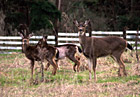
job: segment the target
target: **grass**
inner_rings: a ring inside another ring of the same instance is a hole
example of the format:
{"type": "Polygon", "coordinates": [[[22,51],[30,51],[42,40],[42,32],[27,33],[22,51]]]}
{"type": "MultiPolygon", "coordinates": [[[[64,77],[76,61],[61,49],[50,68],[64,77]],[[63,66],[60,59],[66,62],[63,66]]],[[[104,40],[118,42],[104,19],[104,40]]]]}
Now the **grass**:
{"type": "Polygon", "coordinates": [[[15,69],[11,68],[13,69],[9,69],[6,73],[5,71],[6,75],[1,75],[0,80],[1,85],[4,86],[18,86],[20,84],[26,84],[25,81],[26,80],[30,78],[29,71],[29,70],[17,68],[15,69]]]}
{"type": "MultiPolygon", "coordinates": [[[[24,62],[26,61],[24,55],[21,54],[17,55],[7,55],[3,54],[5,55],[0,55],[0,64],[1,62],[0,69],[0,93],[3,93],[4,97],[7,95],[10,96],[14,97],[15,95],[19,95],[27,97],[28,96],[35,96],[35,97],[44,95],[48,97],[55,96],[69,96],[69,97],[73,96],[77,97],[78,96],[83,97],[88,96],[90,97],[97,96],[101,97],[106,96],[119,96],[130,97],[134,96],[138,97],[138,95],[140,95],[139,87],[140,89],[140,76],[138,75],[133,74],[133,72],[134,64],[137,63],[133,57],[129,57],[127,59],[133,61],[133,63],[125,63],[126,69],[128,73],[128,76],[124,77],[118,77],[117,74],[118,68],[119,66],[109,57],[99,59],[98,62],[96,74],[97,74],[97,81],[95,84],[93,79],[92,77],[92,81],[89,81],[89,74],[88,70],[78,72],[75,73],[72,69],[72,63],[73,62],[64,60],[65,61],[65,65],[64,66],[62,65],[60,70],[58,70],[56,75],[52,76],[52,67],[49,68],[49,70],[44,72],[46,82],[41,83],[41,82],[37,85],[30,85],[30,66],[28,62],[24,62]]],[[[38,79],[40,80],[41,79],[41,75],[39,72],[39,76],[38,79]]],[[[36,76],[34,73],[34,80],[36,76]]],[[[125,53],[129,56],[129,54],[125,53]]]]}
{"type": "Polygon", "coordinates": [[[126,83],[133,80],[137,81],[137,83],[140,83],[140,77],[137,75],[135,75],[133,76],[120,77],[112,77],[102,78],[98,78],[98,83],[112,82],[122,83],[126,83]]]}
{"type": "MultiPolygon", "coordinates": [[[[52,82],[57,81],[59,83],[63,83],[76,84],[74,83],[79,84],[86,84],[86,83],[88,80],[88,71],[84,71],[79,73],[75,73],[71,70],[62,70],[58,71],[56,75],[52,76],[51,71],[49,72],[45,72],[45,78],[51,81],[48,83],[54,83],[52,82]]],[[[30,70],[18,68],[16,69],[11,69],[8,71],[6,73],[7,76],[1,76],[0,78],[0,82],[2,86],[18,86],[20,84],[25,84],[23,85],[27,84],[27,82],[30,78],[30,70]]],[[[137,81],[137,83],[140,83],[140,77],[137,75],[122,77],[110,76],[112,77],[98,77],[101,74],[105,73],[105,71],[103,72],[98,72],[96,73],[97,75],[97,83],[113,82],[122,83],[126,83],[133,80],[137,81]]],[[[41,79],[41,73],[39,76],[39,79],[41,79]]],[[[34,74],[34,78],[36,77],[34,74]]]]}
{"type": "Polygon", "coordinates": [[[0,64],[4,64],[2,63],[6,64],[13,63],[13,60],[14,62],[16,58],[21,59],[19,58],[23,58],[24,55],[20,54],[0,54],[0,64]]]}

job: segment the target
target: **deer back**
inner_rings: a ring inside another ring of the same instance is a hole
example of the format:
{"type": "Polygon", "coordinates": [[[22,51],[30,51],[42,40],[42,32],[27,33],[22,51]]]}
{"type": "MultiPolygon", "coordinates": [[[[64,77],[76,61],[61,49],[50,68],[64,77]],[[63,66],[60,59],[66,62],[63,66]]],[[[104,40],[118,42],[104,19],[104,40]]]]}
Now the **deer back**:
{"type": "Polygon", "coordinates": [[[90,57],[94,56],[99,57],[110,55],[115,52],[118,52],[125,49],[126,47],[126,41],[123,39],[119,37],[112,36],[108,36],[108,37],[101,38],[97,38],[93,37],[89,38],[88,41],[84,41],[87,42],[83,47],[84,50],[82,51],[86,54],[84,55],[89,55],[90,57]]]}
{"type": "Polygon", "coordinates": [[[56,48],[50,45],[48,45],[46,41],[47,37],[43,37],[43,38],[39,40],[37,45],[36,46],[39,52],[40,57],[44,59],[44,58],[47,59],[53,59],[51,58],[56,57],[57,52],[58,52],[56,48]]]}

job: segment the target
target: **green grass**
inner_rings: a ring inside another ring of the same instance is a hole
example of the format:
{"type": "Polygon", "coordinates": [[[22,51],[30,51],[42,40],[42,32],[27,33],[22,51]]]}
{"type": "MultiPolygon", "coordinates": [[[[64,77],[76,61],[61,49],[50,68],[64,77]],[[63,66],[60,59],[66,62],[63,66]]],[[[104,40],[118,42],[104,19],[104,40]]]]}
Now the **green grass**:
{"type": "MultiPolygon", "coordinates": [[[[59,71],[58,71],[56,75],[53,76],[51,72],[52,71],[45,71],[45,78],[51,80],[49,83],[53,83],[55,81],[59,83],[63,83],[76,84],[86,84],[86,81],[87,83],[89,76],[88,78],[89,74],[88,76],[88,71],[81,72],[79,73],[75,73],[71,70],[61,70],[59,71]]],[[[10,70],[6,72],[7,76],[0,76],[0,82],[2,86],[18,86],[20,84],[26,85],[28,81],[30,78],[30,70],[24,69],[14,68],[16,69],[10,69],[10,70]]],[[[97,83],[115,82],[120,83],[126,83],[126,82],[134,80],[138,82],[136,83],[140,83],[140,77],[136,75],[132,76],[120,77],[98,77],[98,74],[99,75],[104,73],[105,71],[101,72],[97,72],[97,79],[98,78],[97,83]]],[[[39,74],[39,79],[41,79],[41,74],[39,74]]],[[[36,77],[34,74],[34,78],[36,77]]]]}
{"type": "Polygon", "coordinates": [[[3,50],[3,52],[23,52],[20,50],[3,50]]]}
{"type": "Polygon", "coordinates": [[[22,58],[23,58],[23,54],[18,54],[20,55],[14,54],[0,54],[0,64],[6,63],[4,64],[14,63],[12,62],[16,59],[14,58],[19,58],[17,59],[22,58]]]}
{"type": "Polygon", "coordinates": [[[134,76],[120,77],[112,77],[102,78],[98,78],[98,81],[96,82],[101,83],[108,82],[112,82],[125,83],[129,81],[135,80],[136,81],[139,83],[140,83],[140,77],[138,75],[134,75],[134,76]]]}
{"type": "MultiPolygon", "coordinates": [[[[38,88],[44,87],[45,89],[44,93],[49,91],[49,94],[46,96],[56,96],[57,92],[54,92],[53,89],[62,89],[63,91],[63,87],[61,86],[65,85],[64,87],[65,91],[69,91],[67,95],[61,95],[64,96],[71,96],[73,92],[72,90],[79,87],[84,87],[88,88],[87,91],[90,87],[92,91],[90,91],[90,90],[85,93],[83,93],[79,96],[83,95],[86,96],[92,96],[92,94],[97,94],[97,96],[102,96],[100,97],[106,96],[110,96],[111,92],[105,89],[111,88],[115,88],[117,89],[118,88],[114,85],[112,84],[116,83],[120,85],[127,86],[126,88],[130,88],[129,89],[134,86],[139,87],[140,81],[140,76],[132,74],[131,74],[133,71],[132,67],[136,64],[132,63],[125,63],[126,68],[128,75],[129,76],[123,77],[118,77],[117,75],[119,66],[117,65],[116,64],[112,58],[108,57],[105,58],[107,59],[102,58],[101,61],[101,63],[103,59],[104,63],[105,64],[96,64],[100,67],[98,67],[96,73],[97,77],[97,81],[98,82],[94,83],[93,70],[92,73],[92,79],[93,80],[89,81],[89,72],[87,69],[86,71],[74,72],[72,68],[67,68],[70,66],[72,66],[73,62],[69,61],[68,62],[70,63],[68,67],[64,67],[68,65],[65,64],[59,71],[58,69],[56,75],[52,75],[52,65],[49,70],[45,71],[44,72],[44,77],[47,81],[43,83],[39,82],[40,83],[37,85],[30,85],[30,81],[31,73],[29,66],[28,68],[26,67],[28,62],[25,63],[23,54],[15,55],[10,55],[2,54],[4,55],[0,55],[0,63],[2,64],[0,67],[0,89],[1,91],[1,87],[18,89],[22,89],[27,92],[26,89],[30,91],[31,89],[33,93],[35,90],[37,93],[38,89],[39,91],[43,91],[38,88]],[[96,89],[96,84],[98,88],[103,90],[105,91],[101,92],[93,88],[92,89],[93,85],[96,89]],[[70,90],[66,90],[70,88],[66,86],[73,86],[74,88],[70,90]],[[16,64],[15,64],[17,60],[18,62],[20,59],[20,62],[16,64]],[[109,83],[111,83],[111,85],[105,85],[109,83]],[[8,67],[12,65],[14,65],[15,66],[10,67],[8,67]],[[26,64],[26,65],[22,67],[22,65],[26,64]],[[106,84],[103,86],[101,85],[106,84]]],[[[39,73],[39,77],[38,78],[40,82],[41,79],[41,73],[39,73]]],[[[126,94],[129,95],[124,97],[131,97],[134,95],[130,94],[126,94]]],[[[133,60],[133,58],[129,57],[130,60],[133,60]]],[[[34,78],[35,80],[36,76],[34,73],[34,78]]],[[[39,95],[42,92],[38,92],[39,95]]],[[[16,91],[20,92],[21,91],[15,90],[16,91]]],[[[122,90],[125,91],[125,90],[126,89],[122,90]]],[[[133,91],[134,90],[130,91],[133,92],[133,91]]],[[[37,94],[32,94],[35,95],[37,94]]],[[[134,96],[135,97],[135,93],[134,96]]]]}
{"type": "Polygon", "coordinates": [[[46,78],[52,81],[51,82],[52,84],[55,80],[56,81],[59,83],[67,83],[72,84],[79,83],[79,84],[83,82],[87,77],[88,76],[83,76],[85,73],[84,74],[80,73],[79,74],[74,72],[71,70],[58,70],[57,74],[53,76],[52,76],[51,72],[46,72],[45,74],[47,77],[46,78]]]}
{"type": "Polygon", "coordinates": [[[28,74],[30,74],[29,70],[16,68],[17,69],[10,69],[10,70],[6,72],[5,71],[6,75],[1,75],[0,78],[0,82],[2,86],[18,86],[20,84],[26,84],[26,79],[27,81],[30,77],[30,75],[28,74]]]}

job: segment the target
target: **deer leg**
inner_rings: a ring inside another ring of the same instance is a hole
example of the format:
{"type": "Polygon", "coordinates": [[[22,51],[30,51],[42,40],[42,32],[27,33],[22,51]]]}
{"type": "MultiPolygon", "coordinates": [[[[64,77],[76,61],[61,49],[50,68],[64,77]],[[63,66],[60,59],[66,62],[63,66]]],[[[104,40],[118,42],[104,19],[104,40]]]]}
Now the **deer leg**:
{"type": "MultiPolygon", "coordinates": [[[[40,70],[41,72],[41,78],[42,76],[41,81],[42,83],[44,80],[44,67],[42,61],[40,61],[42,62],[38,61],[39,66],[41,64],[40,70]]],[[[37,72],[36,75],[36,80],[35,82],[37,85],[38,81],[38,72],[36,71],[37,72]]]]}
{"type": "Polygon", "coordinates": [[[44,80],[44,67],[42,61],[41,63],[41,73],[42,77],[41,81],[43,82],[44,80]]]}
{"type": "Polygon", "coordinates": [[[119,76],[124,76],[125,75],[126,76],[127,75],[125,70],[125,66],[121,58],[121,55],[122,53],[118,54],[116,54],[112,55],[116,58],[115,59],[119,65],[118,77],[119,76]]]}
{"type": "Polygon", "coordinates": [[[58,70],[60,70],[60,65],[58,63],[58,59],[55,60],[55,61],[58,66],[58,70]]]}
{"type": "Polygon", "coordinates": [[[31,82],[33,82],[33,72],[34,64],[34,60],[31,60],[31,80],[30,78],[31,82]]]}
{"type": "Polygon", "coordinates": [[[73,69],[76,73],[76,64],[77,66],[77,72],[79,72],[80,62],[75,58],[73,54],[67,57],[69,58],[69,59],[75,63],[74,67],[73,65],[73,69]]]}
{"type": "Polygon", "coordinates": [[[34,83],[35,84],[37,85],[38,83],[38,77],[37,66],[35,69],[35,73],[36,77],[34,83]]]}
{"type": "Polygon", "coordinates": [[[73,67],[73,69],[76,73],[76,64],[77,66],[76,62],[73,67]]]}
{"type": "Polygon", "coordinates": [[[123,59],[118,59],[117,62],[118,62],[120,66],[119,70],[119,74],[117,75],[122,76],[126,76],[127,74],[126,73],[125,66],[122,60],[123,59]]]}
{"type": "Polygon", "coordinates": [[[88,63],[89,75],[89,80],[91,80],[92,79],[91,70],[92,63],[90,59],[87,61],[90,63],[88,63]]]}
{"type": "Polygon", "coordinates": [[[52,65],[54,69],[52,73],[54,75],[55,75],[57,70],[58,66],[55,62],[54,59],[50,60],[52,59],[48,60],[49,64],[51,64],[52,65]]]}
{"type": "MultiPolygon", "coordinates": [[[[49,62],[48,62],[45,68],[46,72],[48,68],[49,68],[50,64],[49,62]]],[[[58,61],[58,60],[55,60],[57,65],[58,61]]],[[[58,67],[59,67],[59,66],[58,65],[58,67]]]]}
{"type": "Polygon", "coordinates": [[[50,64],[48,62],[45,68],[46,72],[48,68],[49,68],[50,64]]]}
{"type": "Polygon", "coordinates": [[[76,60],[78,61],[77,64],[77,70],[79,73],[80,61],[80,57],[76,56],[76,60]]]}
{"type": "Polygon", "coordinates": [[[96,83],[96,65],[97,59],[95,57],[93,60],[93,66],[94,76],[94,80],[96,83]]]}

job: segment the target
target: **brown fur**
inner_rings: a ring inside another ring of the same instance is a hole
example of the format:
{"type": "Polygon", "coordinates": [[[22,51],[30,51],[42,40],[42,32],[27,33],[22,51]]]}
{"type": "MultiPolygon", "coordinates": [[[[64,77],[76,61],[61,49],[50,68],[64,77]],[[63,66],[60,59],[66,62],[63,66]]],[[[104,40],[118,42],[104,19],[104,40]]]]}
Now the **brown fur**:
{"type": "Polygon", "coordinates": [[[89,77],[91,80],[91,65],[93,65],[94,77],[95,82],[96,80],[96,68],[97,58],[109,55],[113,57],[118,63],[120,67],[119,70],[119,76],[121,76],[126,75],[125,66],[121,58],[122,53],[123,53],[127,46],[127,42],[123,39],[119,37],[113,36],[106,37],[102,38],[88,37],[85,35],[85,30],[88,25],[88,22],[90,21],[85,21],[85,23],[79,23],[76,21],[74,22],[77,27],[78,27],[79,39],[80,44],[81,44],[84,55],[88,58],[89,62],[89,77]]]}
{"type": "Polygon", "coordinates": [[[54,69],[53,73],[55,76],[58,66],[55,61],[55,58],[57,58],[57,54],[59,53],[57,49],[55,47],[48,45],[47,45],[45,41],[46,41],[46,38],[44,37],[41,39],[40,39],[37,45],[37,47],[39,50],[41,59],[45,59],[49,62],[48,63],[52,65],[54,69]]]}
{"type": "MultiPolygon", "coordinates": [[[[30,46],[29,43],[29,39],[32,35],[27,28],[28,27],[24,24],[21,24],[19,27],[19,33],[22,38],[22,46],[23,52],[24,52],[26,57],[31,61],[31,81],[33,81],[33,73],[34,65],[35,61],[41,61],[41,67],[42,79],[43,82],[44,78],[44,74],[43,70],[44,68],[42,63],[44,59],[48,60],[48,62],[54,66],[54,69],[53,74],[57,73],[56,72],[57,66],[54,62],[53,64],[54,61],[53,60],[56,55],[56,49],[52,47],[48,47],[46,50],[46,48],[42,49],[40,47],[38,42],[38,44],[34,46],[30,46]],[[49,53],[46,53],[47,52],[49,53]]],[[[42,40],[41,38],[40,42],[42,40]]]]}
{"type": "MultiPolygon", "coordinates": [[[[56,62],[61,59],[65,57],[66,57],[75,63],[74,67],[73,65],[73,69],[76,73],[76,65],[77,67],[77,71],[79,71],[80,62],[78,61],[81,59],[77,59],[75,56],[75,55],[77,51],[76,49],[78,49],[76,48],[80,49],[77,45],[71,44],[64,44],[66,45],[61,45],[55,46],[56,50],[57,48],[59,52],[58,58],[57,56],[56,62]],[[62,47],[67,48],[62,51],[65,53],[65,56],[61,58],[61,53],[63,52],[59,51],[58,47],[59,48],[64,48],[62,47]]],[[[43,44],[39,46],[43,46],[46,47],[51,46],[47,44],[46,40],[47,41],[47,37],[46,35],[46,39],[45,41],[45,39],[41,41],[41,44],[43,44]]],[[[46,71],[50,65],[49,63],[48,63],[45,69],[46,71]]],[[[81,51],[82,50],[78,51],[81,52],[81,51]]]]}

